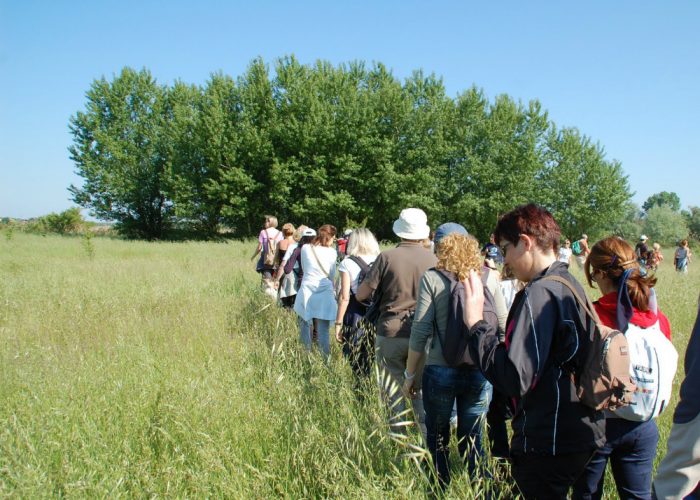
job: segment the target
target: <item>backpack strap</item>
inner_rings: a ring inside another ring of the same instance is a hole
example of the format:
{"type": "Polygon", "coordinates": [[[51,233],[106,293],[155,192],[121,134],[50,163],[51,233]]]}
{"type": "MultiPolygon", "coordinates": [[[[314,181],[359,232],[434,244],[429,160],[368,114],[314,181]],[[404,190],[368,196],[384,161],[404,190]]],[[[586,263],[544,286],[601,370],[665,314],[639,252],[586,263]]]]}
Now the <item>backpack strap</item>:
{"type": "Polygon", "coordinates": [[[572,292],[578,303],[582,305],[584,309],[597,325],[601,324],[599,317],[594,308],[587,295],[584,295],[585,301],[580,295],[573,285],[568,280],[556,275],[547,275],[542,278],[542,280],[558,282],[564,285],[572,292]]]}
{"type": "Polygon", "coordinates": [[[365,273],[369,271],[370,267],[361,257],[352,255],[353,256],[348,256],[348,258],[357,264],[361,269],[365,273]]]}

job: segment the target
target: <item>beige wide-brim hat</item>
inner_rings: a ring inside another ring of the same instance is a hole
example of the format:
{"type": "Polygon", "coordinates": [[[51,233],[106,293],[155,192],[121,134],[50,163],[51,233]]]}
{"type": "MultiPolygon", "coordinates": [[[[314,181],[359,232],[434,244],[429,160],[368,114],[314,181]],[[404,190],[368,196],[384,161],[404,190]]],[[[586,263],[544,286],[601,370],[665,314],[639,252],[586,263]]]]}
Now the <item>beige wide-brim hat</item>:
{"type": "Polygon", "coordinates": [[[427,224],[427,216],[423,210],[416,208],[408,208],[401,211],[399,218],[393,223],[393,232],[400,238],[412,240],[422,240],[428,238],[430,232],[430,228],[427,224]]]}

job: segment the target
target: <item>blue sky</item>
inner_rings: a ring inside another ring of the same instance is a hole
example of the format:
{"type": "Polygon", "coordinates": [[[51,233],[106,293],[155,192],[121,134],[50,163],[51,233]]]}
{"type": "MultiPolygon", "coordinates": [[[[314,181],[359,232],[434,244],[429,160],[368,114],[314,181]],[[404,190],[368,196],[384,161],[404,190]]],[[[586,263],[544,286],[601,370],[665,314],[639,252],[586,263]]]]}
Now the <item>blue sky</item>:
{"type": "Polygon", "coordinates": [[[123,67],[148,68],[160,83],[184,82],[202,84],[217,70],[236,77],[259,55],[270,65],[278,57],[293,54],[304,64],[321,59],[337,64],[354,60],[383,62],[401,80],[417,68],[442,77],[450,97],[476,84],[492,99],[502,92],[524,102],[537,98],[558,126],[575,126],[604,147],[608,158],[621,161],[639,205],[654,192],[671,191],[678,193],[683,207],[700,205],[700,167],[696,150],[700,129],[700,2],[693,0],[673,2],[630,1],[544,2],[531,1],[469,2],[364,1],[338,2],[130,1],[66,1],[0,0],[0,215],[26,218],[64,210],[72,206],[66,187],[81,183],[68,156],[70,116],[85,107],[85,93],[94,79],[104,76],[111,80],[123,67]]]}

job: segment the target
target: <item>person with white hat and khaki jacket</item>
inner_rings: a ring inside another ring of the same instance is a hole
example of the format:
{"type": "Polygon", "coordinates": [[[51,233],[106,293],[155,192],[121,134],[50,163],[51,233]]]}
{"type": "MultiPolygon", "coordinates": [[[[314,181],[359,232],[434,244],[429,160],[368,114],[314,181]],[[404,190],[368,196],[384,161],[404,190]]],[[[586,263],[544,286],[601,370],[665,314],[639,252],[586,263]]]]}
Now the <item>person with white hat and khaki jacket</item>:
{"type": "MultiPolygon", "coordinates": [[[[429,236],[430,230],[425,212],[417,208],[407,208],[402,210],[399,217],[393,224],[393,231],[401,240],[398,246],[380,254],[356,293],[356,298],[360,301],[368,301],[376,291],[379,297],[379,310],[375,346],[376,361],[380,370],[395,383],[395,390],[390,392],[390,404],[400,397],[399,388],[403,385],[404,377],[415,378],[417,395],[412,400],[417,419],[422,424],[424,420],[423,402],[419,391],[422,374],[419,369],[414,373],[408,374],[404,373],[409,349],[409,341],[420,281],[424,272],[436,265],[437,260],[434,254],[424,247],[423,242],[429,236]]],[[[404,409],[400,403],[393,407],[394,416],[404,409]]]]}

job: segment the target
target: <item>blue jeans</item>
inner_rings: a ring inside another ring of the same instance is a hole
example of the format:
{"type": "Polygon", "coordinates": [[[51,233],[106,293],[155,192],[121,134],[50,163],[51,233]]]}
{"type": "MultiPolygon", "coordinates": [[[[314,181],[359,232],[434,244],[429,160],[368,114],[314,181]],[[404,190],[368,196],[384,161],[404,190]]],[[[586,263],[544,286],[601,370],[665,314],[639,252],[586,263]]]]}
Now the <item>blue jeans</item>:
{"type": "Polygon", "coordinates": [[[426,418],[427,444],[435,465],[440,485],[446,485],[450,482],[449,463],[450,419],[454,402],[457,401],[457,432],[459,453],[467,462],[470,476],[476,472],[477,462],[484,459],[483,432],[485,418],[491,395],[491,385],[477,368],[456,368],[434,365],[429,365],[424,368],[423,379],[423,396],[426,418]]]}
{"type": "Polygon", "coordinates": [[[659,438],[659,432],[655,421],[635,422],[619,418],[606,418],[606,444],[597,451],[587,466],[583,474],[574,485],[573,499],[602,499],[606,465],[609,459],[619,498],[624,499],[651,499],[652,469],[659,438]]]}
{"type": "MultiPolygon", "coordinates": [[[[329,334],[330,328],[330,320],[326,320],[316,319],[317,331],[317,342],[325,358],[329,358],[330,352],[329,334]]],[[[312,347],[312,340],[313,320],[306,322],[299,315],[298,317],[300,330],[300,339],[305,348],[310,351],[312,347]]]]}

